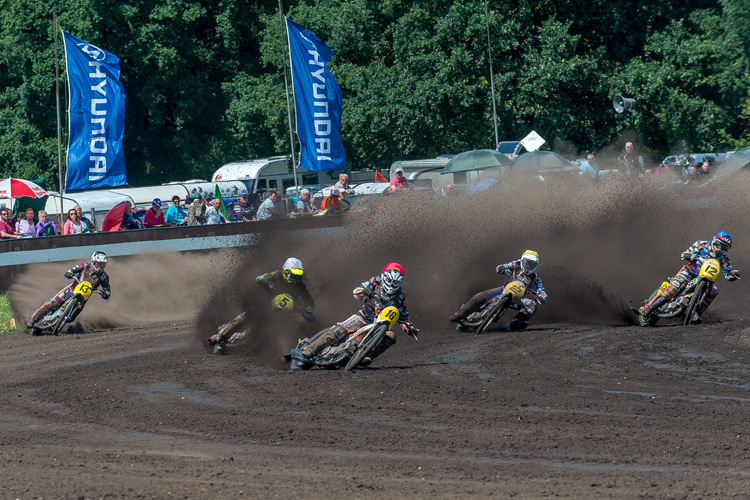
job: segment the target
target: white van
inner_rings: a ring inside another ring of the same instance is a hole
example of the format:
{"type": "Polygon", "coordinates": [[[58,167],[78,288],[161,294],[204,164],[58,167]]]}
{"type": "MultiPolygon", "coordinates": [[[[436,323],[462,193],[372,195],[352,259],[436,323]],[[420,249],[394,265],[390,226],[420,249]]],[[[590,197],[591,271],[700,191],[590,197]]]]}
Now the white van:
{"type": "MultiPolygon", "coordinates": [[[[212,175],[212,181],[241,181],[248,187],[248,192],[256,194],[262,198],[265,193],[271,190],[275,190],[283,196],[287,188],[295,186],[295,179],[294,174],[284,155],[267,158],[229,163],[222,166],[212,175]]],[[[337,182],[340,171],[315,172],[303,168],[297,168],[297,178],[300,185],[317,184],[326,185],[337,182]]]]}

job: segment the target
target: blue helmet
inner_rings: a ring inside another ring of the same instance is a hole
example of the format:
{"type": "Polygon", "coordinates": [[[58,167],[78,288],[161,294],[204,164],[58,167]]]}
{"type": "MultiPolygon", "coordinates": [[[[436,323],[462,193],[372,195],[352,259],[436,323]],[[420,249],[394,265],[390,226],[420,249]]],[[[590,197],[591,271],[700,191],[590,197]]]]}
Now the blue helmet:
{"type": "Polygon", "coordinates": [[[715,254],[719,254],[727,252],[731,248],[732,242],[731,235],[723,231],[719,231],[713,238],[711,242],[711,248],[715,254]]]}

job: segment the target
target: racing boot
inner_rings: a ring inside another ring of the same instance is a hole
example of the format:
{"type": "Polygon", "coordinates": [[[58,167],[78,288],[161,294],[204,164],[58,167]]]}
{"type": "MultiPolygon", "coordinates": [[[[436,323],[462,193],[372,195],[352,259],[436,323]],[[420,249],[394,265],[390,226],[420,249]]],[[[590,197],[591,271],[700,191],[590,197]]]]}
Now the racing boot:
{"type": "Polygon", "coordinates": [[[694,315],[692,321],[691,319],[691,324],[700,325],[703,321],[701,315],[705,312],[708,307],[708,304],[702,303],[697,306],[697,307],[694,315]]]}
{"type": "Polygon", "coordinates": [[[384,353],[386,350],[396,343],[396,338],[392,331],[388,331],[385,336],[381,341],[359,364],[360,367],[365,367],[372,363],[373,360],[384,353]]]}
{"type": "Polygon", "coordinates": [[[528,325],[528,320],[531,316],[531,315],[521,312],[516,315],[516,316],[509,324],[509,331],[520,331],[525,329],[528,325]]]}

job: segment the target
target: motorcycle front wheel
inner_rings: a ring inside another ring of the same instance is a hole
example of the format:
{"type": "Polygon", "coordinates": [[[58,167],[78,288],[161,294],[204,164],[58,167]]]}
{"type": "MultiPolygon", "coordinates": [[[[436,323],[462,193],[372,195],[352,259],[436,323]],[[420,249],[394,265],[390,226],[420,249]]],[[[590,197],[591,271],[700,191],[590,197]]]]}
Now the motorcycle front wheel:
{"type": "Polygon", "coordinates": [[[53,335],[58,335],[72,316],[70,315],[74,314],[74,308],[78,307],[78,302],[75,298],[71,298],[67,303],[63,305],[64,309],[60,320],[56,326],[53,331],[53,335]]]}
{"type": "Polygon", "coordinates": [[[690,300],[687,308],[685,314],[683,325],[691,325],[694,314],[698,306],[702,301],[705,296],[706,292],[707,282],[702,279],[696,286],[695,290],[690,300]]]}
{"type": "Polygon", "coordinates": [[[345,367],[345,371],[352,371],[382,340],[388,330],[388,324],[381,324],[374,329],[369,336],[349,360],[345,367]]]}
{"type": "Polygon", "coordinates": [[[477,329],[476,333],[481,334],[485,333],[491,325],[495,323],[499,318],[508,308],[512,297],[508,296],[497,301],[477,329]]]}

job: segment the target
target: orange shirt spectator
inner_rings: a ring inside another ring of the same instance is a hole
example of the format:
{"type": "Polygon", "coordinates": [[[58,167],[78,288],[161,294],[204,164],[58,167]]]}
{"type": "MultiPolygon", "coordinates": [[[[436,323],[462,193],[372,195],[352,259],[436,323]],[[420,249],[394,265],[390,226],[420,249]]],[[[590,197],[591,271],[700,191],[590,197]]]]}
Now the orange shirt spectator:
{"type": "Polygon", "coordinates": [[[339,194],[340,194],[338,189],[332,189],[330,195],[323,198],[320,207],[321,210],[330,209],[329,212],[342,213],[343,211],[340,204],[339,198],[339,194]]]}

